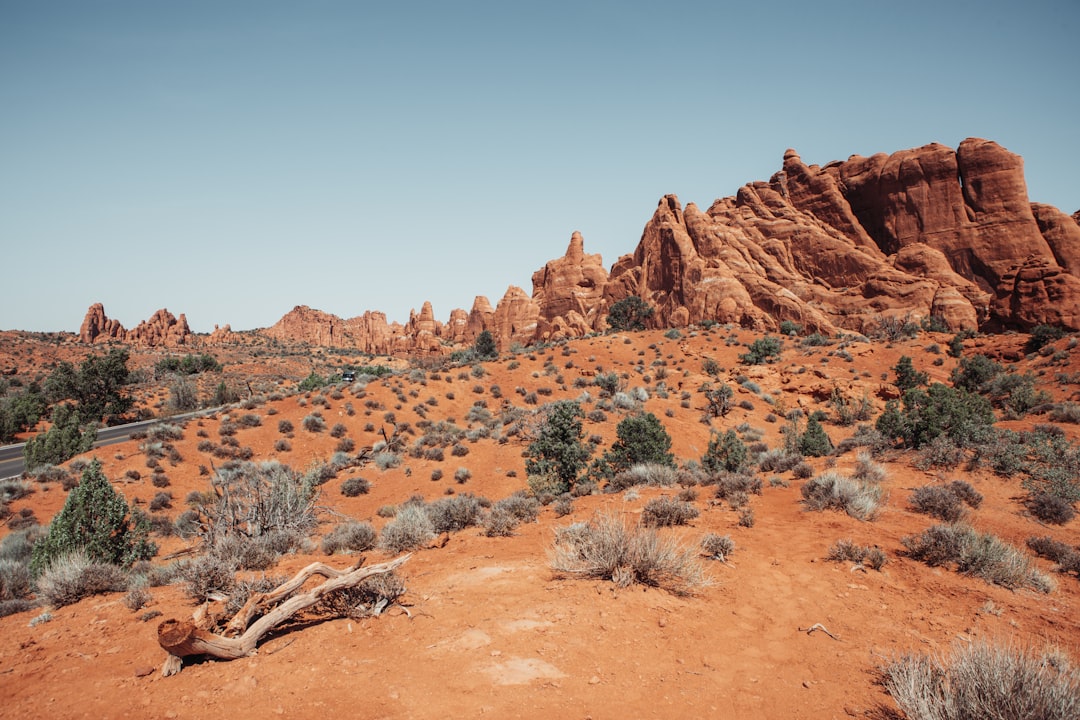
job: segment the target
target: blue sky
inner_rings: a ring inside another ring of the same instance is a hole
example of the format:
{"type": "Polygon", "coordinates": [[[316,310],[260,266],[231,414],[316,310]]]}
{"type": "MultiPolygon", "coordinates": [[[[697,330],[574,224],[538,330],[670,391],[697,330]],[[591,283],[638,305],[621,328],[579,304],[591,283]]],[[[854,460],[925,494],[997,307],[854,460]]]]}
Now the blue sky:
{"type": "Polygon", "coordinates": [[[1080,2],[948,2],[543,2],[217,2],[0,0],[0,237],[5,257],[0,329],[76,331],[89,304],[103,301],[107,314],[130,328],[162,307],[185,315],[197,333],[228,322],[235,330],[269,326],[299,303],[349,318],[373,308],[400,322],[430,299],[440,320],[483,293],[495,304],[511,283],[531,291],[531,273],[564,251],[574,229],[608,266],[634,248],[659,199],[668,192],[703,206],[779,169],[785,148],[795,147],[808,165],[939,142],[955,147],[967,136],[987,137],[1024,156],[1030,197],[1070,213],[1080,208],[1075,159],[1080,156],[1080,2]]]}

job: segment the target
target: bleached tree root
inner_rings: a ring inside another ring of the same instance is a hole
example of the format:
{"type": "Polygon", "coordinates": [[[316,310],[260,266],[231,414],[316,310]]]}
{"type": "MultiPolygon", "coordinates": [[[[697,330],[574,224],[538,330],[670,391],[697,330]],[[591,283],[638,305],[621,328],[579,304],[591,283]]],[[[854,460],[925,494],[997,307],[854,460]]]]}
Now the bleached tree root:
{"type": "Polygon", "coordinates": [[[158,643],[169,655],[162,668],[162,676],[177,674],[182,668],[183,658],[196,655],[207,655],[218,659],[229,660],[254,655],[259,641],[269,632],[298,613],[310,608],[331,593],[354,587],[369,577],[394,571],[408,560],[410,553],[391,561],[367,567],[352,567],[340,572],[322,563],[314,563],[304,568],[291,579],[272,591],[254,595],[226,625],[224,635],[201,628],[205,607],[196,612],[192,620],[165,619],[158,627],[158,643]],[[309,578],[316,575],[327,578],[325,582],[305,593],[295,594],[309,578]],[[250,621],[257,615],[262,615],[254,622],[250,621]]]}

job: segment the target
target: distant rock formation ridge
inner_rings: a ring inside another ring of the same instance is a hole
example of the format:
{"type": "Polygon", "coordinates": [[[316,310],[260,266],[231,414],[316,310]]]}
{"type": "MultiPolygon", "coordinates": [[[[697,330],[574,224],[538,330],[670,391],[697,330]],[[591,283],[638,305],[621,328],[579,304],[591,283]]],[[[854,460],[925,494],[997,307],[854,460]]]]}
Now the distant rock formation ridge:
{"type": "Polygon", "coordinates": [[[149,319],[142,322],[132,330],[127,330],[116,320],[107,318],[102,303],[94,303],[88,310],[80,328],[79,336],[82,343],[119,342],[148,347],[159,346],[168,347],[187,345],[192,335],[185,315],[181,314],[178,319],[165,309],[160,309],[149,319]]]}
{"type": "MultiPolygon", "coordinates": [[[[606,271],[600,255],[586,254],[581,233],[574,232],[564,256],[550,261],[532,275],[532,294],[511,285],[494,308],[485,296],[476,296],[471,310],[453,309],[446,323],[439,322],[429,301],[402,326],[373,311],[348,320],[300,305],[260,334],[283,341],[352,348],[375,354],[435,354],[471,344],[482,331],[490,330],[501,348],[603,331],[610,305],[634,294],[653,305],[652,327],[678,327],[709,320],[774,331],[784,319],[796,322],[813,332],[870,331],[887,316],[938,317],[951,329],[1026,329],[1042,322],[1080,330],[1080,210],[1072,215],[1028,199],[1021,158],[991,141],[969,138],[955,150],[936,143],[909,150],[807,166],[793,149],[784,153],[782,169],[765,182],[752,182],[703,211],[690,202],[684,208],[674,194],[661,199],[634,252],[620,258],[606,271]]],[[[144,344],[183,344],[190,333],[183,315],[177,321],[164,309],[129,333],[107,317],[99,303],[89,309],[79,336],[86,343],[104,338],[144,344]]],[[[210,341],[228,342],[227,326],[211,335],[210,341]]]]}

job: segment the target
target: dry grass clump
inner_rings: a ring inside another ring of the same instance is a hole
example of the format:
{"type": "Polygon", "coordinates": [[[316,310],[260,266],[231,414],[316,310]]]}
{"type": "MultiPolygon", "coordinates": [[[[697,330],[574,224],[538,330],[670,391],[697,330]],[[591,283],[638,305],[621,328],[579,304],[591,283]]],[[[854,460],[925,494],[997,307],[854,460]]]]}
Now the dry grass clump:
{"type": "Polygon", "coordinates": [[[699,516],[699,511],[689,502],[666,497],[660,497],[649,501],[644,507],[641,518],[644,525],[654,527],[662,527],[685,524],[689,521],[699,516]]]}
{"type": "Polygon", "coordinates": [[[701,544],[702,551],[707,558],[725,562],[727,557],[734,551],[735,545],[730,536],[726,535],[722,536],[714,533],[708,533],[703,538],[701,544]]]}
{"type": "Polygon", "coordinates": [[[636,583],[665,589],[676,594],[688,594],[709,583],[695,549],[681,546],[673,537],[661,537],[656,530],[638,524],[631,526],[614,514],[601,514],[588,523],[577,523],[557,529],[554,543],[549,552],[550,564],[556,575],[610,580],[620,587],[627,587],[636,583]]]}
{"type": "Polygon", "coordinates": [[[616,493],[640,485],[665,487],[674,485],[678,479],[678,472],[675,468],[653,463],[640,463],[632,466],[626,470],[618,473],[610,480],[605,488],[606,492],[616,493]]]}
{"type": "Polygon", "coordinates": [[[901,541],[912,558],[923,562],[930,566],[956,565],[957,572],[982,578],[986,582],[1014,589],[1027,586],[1042,592],[1050,592],[1055,586],[1050,578],[1033,566],[1029,557],[1014,547],[991,534],[983,534],[964,524],[945,525],[934,525],[919,535],[903,537],[901,541]]]}
{"type": "Polygon", "coordinates": [[[1058,566],[1056,570],[1063,573],[1073,573],[1080,577],[1080,549],[1054,539],[1048,536],[1041,537],[1031,537],[1027,539],[1026,544],[1030,550],[1040,556],[1055,562],[1058,566]]]}
{"type": "Polygon", "coordinates": [[[393,520],[386,524],[380,533],[379,544],[380,549],[390,554],[396,554],[417,549],[427,544],[435,536],[434,526],[425,508],[421,505],[408,503],[398,508],[393,520]]]}
{"type": "Polygon", "coordinates": [[[917,512],[930,515],[945,522],[955,522],[961,519],[965,513],[964,504],[976,509],[981,503],[984,498],[969,483],[962,481],[955,481],[945,486],[924,486],[915,490],[910,499],[911,508],[917,512]]]}
{"type": "Polygon", "coordinates": [[[75,551],[58,557],[46,567],[37,581],[39,595],[48,603],[55,607],[65,606],[96,594],[125,590],[127,585],[127,576],[119,566],[91,560],[83,551],[75,551]]]}
{"type": "Polygon", "coordinates": [[[363,552],[374,547],[378,538],[376,531],[370,523],[349,521],[338,525],[322,539],[321,548],[325,554],[330,555],[340,551],[363,552]]]}
{"type": "Polygon", "coordinates": [[[861,520],[871,520],[875,517],[882,499],[882,490],[877,484],[859,482],[835,472],[826,472],[804,484],[801,491],[805,504],[809,509],[820,511],[827,509],[842,510],[852,517],[861,520]]]}
{"type": "Polygon", "coordinates": [[[1008,645],[982,641],[969,645],[957,645],[949,658],[924,655],[905,655],[889,663],[883,670],[885,687],[905,715],[912,720],[1026,720],[1036,718],[1043,720],[1070,720],[1080,717],[1080,673],[1063,653],[1055,650],[1036,652],[1021,650],[1008,645]]]}
{"type": "Polygon", "coordinates": [[[887,556],[880,548],[872,546],[861,546],[848,539],[841,539],[830,547],[825,559],[832,562],[853,562],[861,566],[880,571],[887,561],[887,556]]]}

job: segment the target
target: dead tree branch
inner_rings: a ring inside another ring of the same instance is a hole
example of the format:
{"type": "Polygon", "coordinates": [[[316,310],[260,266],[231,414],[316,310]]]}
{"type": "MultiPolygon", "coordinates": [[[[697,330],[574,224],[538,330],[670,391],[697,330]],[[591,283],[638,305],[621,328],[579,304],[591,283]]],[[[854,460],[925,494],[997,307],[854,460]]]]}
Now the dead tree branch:
{"type": "Polygon", "coordinates": [[[408,560],[411,554],[406,554],[394,560],[368,567],[352,567],[340,572],[322,563],[314,563],[306,567],[290,580],[272,591],[254,595],[226,625],[224,634],[219,634],[201,627],[200,612],[191,620],[166,619],[158,627],[158,643],[169,655],[162,669],[163,677],[180,672],[184,658],[195,655],[205,655],[224,660],[250,656],[256,653],[257,644],[267,633],[299,613],[317,604],[329,594],[354,587],[369,577],[394,571],[408,560]],[[325,582],[305,593],[295,594],[307,580],[316,575],[327,578],[325,582]],[[252,618],[262,615],[252,623],[252,618]]]}

